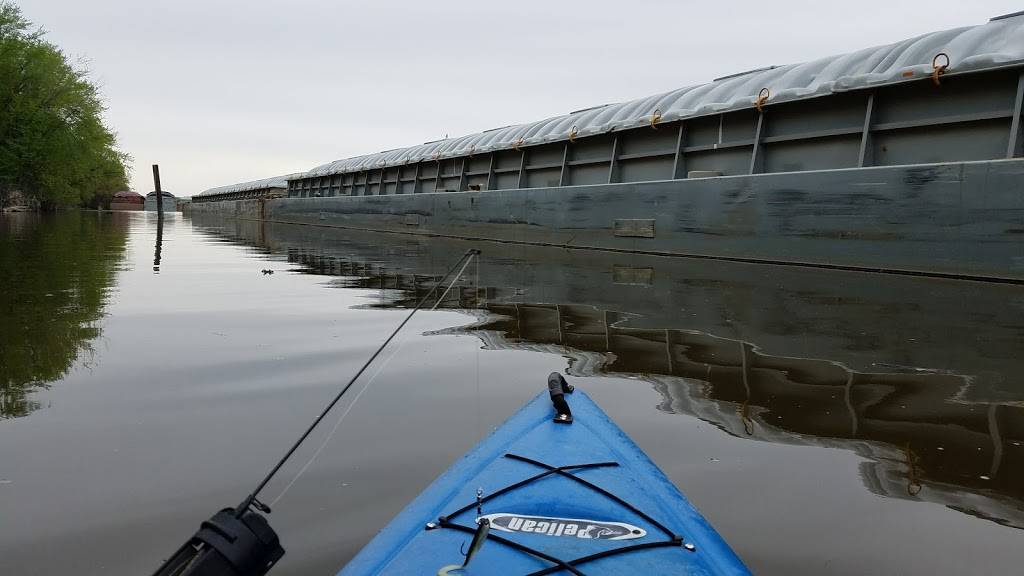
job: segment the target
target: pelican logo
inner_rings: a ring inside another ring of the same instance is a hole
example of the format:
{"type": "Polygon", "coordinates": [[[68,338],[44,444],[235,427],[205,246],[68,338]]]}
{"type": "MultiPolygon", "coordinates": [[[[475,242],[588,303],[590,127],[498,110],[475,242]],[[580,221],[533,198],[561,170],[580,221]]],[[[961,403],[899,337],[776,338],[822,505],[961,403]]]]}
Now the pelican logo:
{"type": "Polygon", "coordinates": [[[640,538],[646,535],[646,530],[627,523],[581,519],[532,516],[504,513],[496,513],[482,516],[490,521],[491,528],[502,532],[527,533],[558,537],[571,537],[583,539],[624,540],[640,538]]]}

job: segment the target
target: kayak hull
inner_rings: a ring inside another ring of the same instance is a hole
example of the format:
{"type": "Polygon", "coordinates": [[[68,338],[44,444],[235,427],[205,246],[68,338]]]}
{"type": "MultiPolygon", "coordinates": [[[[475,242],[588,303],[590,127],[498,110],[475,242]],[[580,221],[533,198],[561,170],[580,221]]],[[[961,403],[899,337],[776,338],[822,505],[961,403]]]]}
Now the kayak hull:
{"type": "Polygon", "coordinates": [[[662,573],[704,575],[750,573],[719,535],[654,464],[583,391],[578,391],[566,397],[575,419],[571,424],[557,423],[547,392],[540,394],[433,482],[344,567],[339,576],[410,574],[436,575],[443,566],[464,563],[462,552],[468,551],[480,518],[487,518],[491,529],[483,545],[465,568],[454,573],[467,575],[596,574],[662,573]]]}

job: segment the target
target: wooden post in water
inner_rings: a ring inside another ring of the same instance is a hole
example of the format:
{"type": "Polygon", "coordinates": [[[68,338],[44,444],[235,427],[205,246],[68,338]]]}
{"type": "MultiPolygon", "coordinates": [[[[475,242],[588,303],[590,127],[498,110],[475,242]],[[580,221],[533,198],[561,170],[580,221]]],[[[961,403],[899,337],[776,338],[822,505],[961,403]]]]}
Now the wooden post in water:
{"type": "Polygon", "coordinates": [[[152,165],[153,171],[154,186],[156,195],[157,209],[158,216],[153,269],[155,273],[159,271],[161,255],[163,224],[163,202],[159,171],[159,166],[156,164],[152,165]]]}
{"type": "Polygon", "coordinates": [[[162,193],[160,179],[159,168],[158,164],[152,165],[154,185],[156,196],[158,219],[162,221],[163,213],[163,208],[162,193]]]}

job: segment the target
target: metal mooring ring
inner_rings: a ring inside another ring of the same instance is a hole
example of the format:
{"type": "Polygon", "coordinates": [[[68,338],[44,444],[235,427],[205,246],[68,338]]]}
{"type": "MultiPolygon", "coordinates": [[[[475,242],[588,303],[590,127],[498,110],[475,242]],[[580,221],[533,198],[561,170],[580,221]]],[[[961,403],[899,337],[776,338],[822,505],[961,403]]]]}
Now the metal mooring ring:
{"type": "Polygon", "coordinates": [[[652,114],[650,120],[650,124],[653,129],[657,129],[656,126],[660,121],[662,117],[662,112],[661,114],[660,108],[656,108],[652,114]]]}
{"type": "Polygon", "coordinates": [[[932,76],[933,83],[938,87],[940,84],[939,76],[944,73],[950,65],[950,59],[947,53],[941,52],[933,57],[932,65],[933,69],[932,76]],[[940,57],[945,59],[945,63],[940,65],[938,61],[940,57]]]}
{"type": "Polygon", "coordinates": [[[768,88],[764,87],[759,91],[757,99],[754,103],[755,107],[759,112],[763,112],[762,106],[768,101],[770,96],[770,92],[768,88]]]}

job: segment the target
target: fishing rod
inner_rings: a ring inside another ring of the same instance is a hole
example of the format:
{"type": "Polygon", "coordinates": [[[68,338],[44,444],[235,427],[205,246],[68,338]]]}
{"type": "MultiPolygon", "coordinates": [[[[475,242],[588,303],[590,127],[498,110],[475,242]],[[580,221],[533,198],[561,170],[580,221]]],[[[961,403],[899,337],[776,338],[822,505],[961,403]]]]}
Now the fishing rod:
{"type": "Polygon", "coordinates": [[[202,524],[199,530],[184,544],[155,572],[153,576],[264,576],[285,553],[277,535],[263,515],[271,512],[270,507],[257,499],[259,494],[359,378],[403,328],[459,266],[465,263],[457,274],[456,279],[469,263],[471,258],[480,254],[480,250],[470,249],[446,271],[442,277],[397,326],[326,406],[312,423],[252,491],[236,507],[222,509],[202,524]]]}

